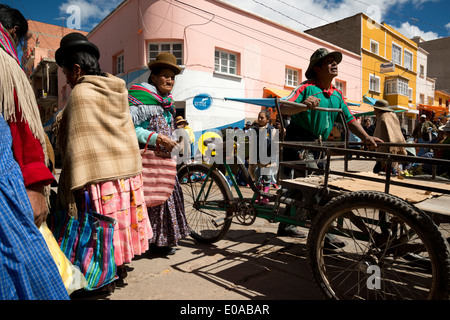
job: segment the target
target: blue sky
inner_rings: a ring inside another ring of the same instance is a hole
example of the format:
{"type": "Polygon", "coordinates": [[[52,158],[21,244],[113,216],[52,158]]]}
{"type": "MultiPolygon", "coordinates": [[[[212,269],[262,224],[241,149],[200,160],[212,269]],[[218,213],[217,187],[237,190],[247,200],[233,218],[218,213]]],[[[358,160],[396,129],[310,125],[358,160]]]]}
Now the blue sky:
{"type": "MultiPolygon", "coordinates": [[[[360,12],[364,12],[378,22],[385,22],[408,37],[421,36],[427,40],[450,36],[450,1],[446,0],[222,0],[289,26],[294,29],[303,30],[315,27],[353,15],[360,12]]],[[[36,0],[0,0],[0,1],[20,10],[26,18],[52,24],[67,26],[68,20],[61,20],[62,17],[69,18],[72,14],[65,11],[69,5],[77,5],[80,9],[81,24],[80,29],[88,32],[123,0],[65,0],[61,1],[51,0],[42,1],[36,0]]],[[[178,0],[184,2],[189,3],[189,0],[178,0]]]]}

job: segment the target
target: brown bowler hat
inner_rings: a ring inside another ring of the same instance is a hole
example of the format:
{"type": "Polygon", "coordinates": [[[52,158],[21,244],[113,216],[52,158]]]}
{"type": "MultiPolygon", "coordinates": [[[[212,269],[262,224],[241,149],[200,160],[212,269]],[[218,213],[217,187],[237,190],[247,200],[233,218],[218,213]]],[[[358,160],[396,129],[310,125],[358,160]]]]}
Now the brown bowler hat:
{"type": "Polygon", "coordinates": [[[177,74],[181,73],[181,69],[176,63],[176,57],[172,54],[168,52],[161,52],[161,53],[157,55],[156,59],[148,64],[148,68],[153,71],[153,69],[157,68],[158,67],[162,67],[170,69],[174,71],[176,76],[177,74]]]}

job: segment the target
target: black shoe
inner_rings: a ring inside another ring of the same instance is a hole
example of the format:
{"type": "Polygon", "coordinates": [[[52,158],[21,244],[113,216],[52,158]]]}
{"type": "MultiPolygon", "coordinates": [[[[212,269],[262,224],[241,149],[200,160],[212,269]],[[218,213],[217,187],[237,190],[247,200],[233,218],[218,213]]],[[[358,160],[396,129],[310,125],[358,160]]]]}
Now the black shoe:
{"type": "Polygon", "coordinates": [[[154,244],[152,244],[151,247],[151,251],[161,255],[173,255],[176,253],[176,249],[169,246],[160,246],[162,247],[157,246],[154,244]]]}
{"type": "Polygon", "coordinates": [[[283,227],[279,228],[281,227],[278,228],[277,235],[282,236],[286,236],[300,238],[306,238],[308,233],[298,230],[298,228],[294,226],[291,227],[289,226],[284,228],[283,227]]]}
{"type": "Polygon", "coordinates": [[[331,234],[327,234],[325,235],[324,248],[335,250],[336,249],[337,249],[345,247],[348,244],[344,241],[339,240],[336,236],[335,236],[331,234]]]}

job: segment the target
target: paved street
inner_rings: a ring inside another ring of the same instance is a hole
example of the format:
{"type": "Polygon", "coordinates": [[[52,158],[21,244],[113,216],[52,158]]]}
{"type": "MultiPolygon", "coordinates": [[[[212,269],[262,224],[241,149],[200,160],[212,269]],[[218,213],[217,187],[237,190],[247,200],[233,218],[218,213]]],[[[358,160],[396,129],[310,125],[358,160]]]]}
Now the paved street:
{"type": "MultiPolygon", "coordinates": [[[[258,218],[252,226],[244,226],[234,221],[229,232],[224,239],[211,245],[199,244],[189,237],[181,241],[175,255],[163,256],[150,252],[135,259],[129,265],[129,273],[124,283],[118,283],[116,290],[112,294],[94,296],[82,299],[135,300],[289,300],[318,300],[323,299],[309,272],[305,255],[305,239],[296,239],[288,237],[281,237],[276,235],[278,223],[270,223],[266,220],[258,218]]],[[[352,166],[357,165],[359,169],[370,168],[373,164],[362,161],[352,161],[352,166]]],[[[337,166],[343,166],[340,162],[337,166]]]]}

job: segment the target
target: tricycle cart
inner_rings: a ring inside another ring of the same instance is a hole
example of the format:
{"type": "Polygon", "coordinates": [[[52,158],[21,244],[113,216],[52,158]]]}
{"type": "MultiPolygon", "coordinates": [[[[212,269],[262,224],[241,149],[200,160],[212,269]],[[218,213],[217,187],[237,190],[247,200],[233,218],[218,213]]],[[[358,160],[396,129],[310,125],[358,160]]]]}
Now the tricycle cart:
{"type": "MultiPolygon", "coordinates": [[[[233,219],[239,223],[251,225],[257,217],[273,222],[281,222],[309,229],[306,248],[309,266],[316,283],[328,299],[448,299],[450,282],[450,247],[447,239],[450,220],[450,195],[449,181],[435,179],[426,182],[410,179],[400,179],[390,175],[391,162],[418,162],[438,166],[450,166],[450,161],[410,156],[403,156],[349,148],[348,138],[341,142],[295,142],[283,141],[282,134],[278,148],[292,148],[320,152],[325,156],[319,161],[323,164],[322,168],[310,169],[306,178],[282,178],[281,168],[286,167],[298,170],[305,170],[305,160],[291,161],[280,160],[277,183],[281,188],[275,193],[265,193],[257,188],[240,159],[225,159],[223,164],[193,161],[180,167],[178,177],[182,187],[186,214],[193,238],[199,242],[212,243],[221,240],[230,228],[233,219]],[[348,155],[356,156],[367,161],[382,160],[387,163],[386,175],[349,171],[348,155]],[[230,165],[229,160],[235,160],[254,195],[249,198],[243,196],[230,165]],[[255,201],[258,195],[270,198],[269,204],[264,206],[255,201]],[[335,160],[345,160],[345,170],[334,170],[335,160]],[[340,239],[343,245],[334,246],[328,241],[329,237],[340,239]],[[420,192],[415,194],[404,190],[420,192]],[[229,176],[230,185],[225,175],[229,176]]],[[[203,142],[211,150],[223,150],[228,142],[216,140],[203,142]]],[[[280,116],[280,105],[303,106],[278,99],[272,100],[280,116]]],[[[337,112],[332,109],[318,109],[324,112],[337,112]]]]}

